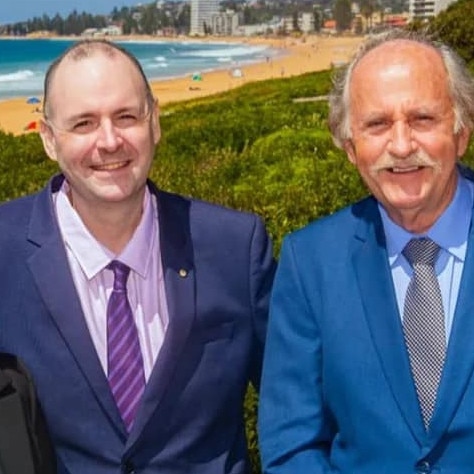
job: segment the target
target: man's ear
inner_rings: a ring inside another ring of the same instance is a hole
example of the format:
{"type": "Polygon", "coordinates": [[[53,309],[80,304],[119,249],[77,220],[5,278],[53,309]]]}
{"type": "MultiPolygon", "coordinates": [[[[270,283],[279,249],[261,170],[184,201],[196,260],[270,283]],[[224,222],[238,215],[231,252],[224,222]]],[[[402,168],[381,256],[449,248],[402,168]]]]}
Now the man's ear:
{"type": "Polygon", "coordinates": [[[41,119],[40,122],[39,132],[45,151],[50,159],[54,161],[57,161],[56,145],[56,141],[50,125],[43,119],[41,119]]]}
{"type": "Polygon", "coordinates": [[[458,132],[457,137],[457,156],[459,159],[462,158],[466,151],[471,137],[472,132],[469,128],[465,127],[464,127],[458,132]]]}
{"type": "Polygon", "coordinates": [[[343,148],[347,155],[350,162],[355,165],[357,160],[356,159],[356,152],[355,147],[352,140],[351,139],[347,139],[343,144],[343,148]]]}
{"type": "Polygon", "coordinates": [[[161,130],[159,118],[160,112],[158,100],[155,100],[155,101],[152,113],[151,122],[153,137],[153,139],[156,146],[159,142],[161,137],[161,130]]]}

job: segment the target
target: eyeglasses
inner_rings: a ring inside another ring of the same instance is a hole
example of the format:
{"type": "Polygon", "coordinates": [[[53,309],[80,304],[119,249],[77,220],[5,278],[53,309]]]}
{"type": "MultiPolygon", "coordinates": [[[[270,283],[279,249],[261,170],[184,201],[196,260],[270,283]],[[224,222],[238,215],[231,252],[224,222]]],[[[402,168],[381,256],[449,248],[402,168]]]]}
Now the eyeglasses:
{"type": "MultiPolygon", "coordinates": [[[[102,125],[104,118],[93,115],[84,115],[72,120],[70,124],[62,127],[54,123],[45,116],[45,123],[52,128],[64,133],[74,135],[80,135],[85,136],[90,135],[97,131],[102,125]]],[[[113,128],[119,130],[126,130],[143,125],[151,115],[152,111],[154,110],[155,102],[147,108],[146,112],[132,109],[125,109],[114,114],[109,119],[113,128]]]]}

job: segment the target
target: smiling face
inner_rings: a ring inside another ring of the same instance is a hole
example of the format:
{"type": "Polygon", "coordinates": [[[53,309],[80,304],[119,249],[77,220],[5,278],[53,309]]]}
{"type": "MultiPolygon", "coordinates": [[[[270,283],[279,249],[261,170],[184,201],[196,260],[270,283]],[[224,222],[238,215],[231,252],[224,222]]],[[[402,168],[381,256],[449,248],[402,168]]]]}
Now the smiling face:
{"type": "Polygon", "coordinates": [[[98,206],[111,204],[141,206],[147,178],[160,132],[156,107],[148,101],[143,79],[131,61],[124,55],[116,51],[106,53],[100,49],[92,52],[89,56],[78,59],[64,58],[55,71],[51,81],[48,105],[48,120],[41,124],[41,135],[44,146],[50,158],[57,161],[70,186],[70,199],[80,215],[90,212],[98,206]]]}
{"type": "Polygon", "coordinates": [[[394,221],[411,232],[423,233],[432,225],[449,204],[455,192],[457,180],[456,161],[465,152],[469,138],[469,131],[463,128],[458,134],[454,133],[455,116],[449,90],[447,74],[439,54],[430,47],[408,40],[394,40],[378,47],[366,54],[355,67],[349,86],[349,106],[351,137],[344,145],[350,160],[358,169],[366,184],[394,221]]]}

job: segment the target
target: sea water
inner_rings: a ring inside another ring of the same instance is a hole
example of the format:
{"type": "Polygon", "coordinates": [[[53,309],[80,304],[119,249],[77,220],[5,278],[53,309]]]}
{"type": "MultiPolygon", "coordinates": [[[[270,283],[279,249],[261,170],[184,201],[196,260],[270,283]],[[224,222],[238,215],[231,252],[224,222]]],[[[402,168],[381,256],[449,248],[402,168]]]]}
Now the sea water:
{"type": "MultiPolygon", "coordinates": [[[[151,80],[169,79],[175,77],[183,77],[197,73],[202,74],[211,70],[237,67],[254,62],[262,61],[266,58],[275,56],[278,52],[264,45],[251,45],[244,43],[209,42],[191,41],[148,41],[130,40],[117,42],[136,56],[142,66],[147,77],[151,80]]],[[[38,96],[42,95],[44,75],[50,63],[75,41],[63,39],[0,39],[0,100],[17,97],[38,96]]]]}

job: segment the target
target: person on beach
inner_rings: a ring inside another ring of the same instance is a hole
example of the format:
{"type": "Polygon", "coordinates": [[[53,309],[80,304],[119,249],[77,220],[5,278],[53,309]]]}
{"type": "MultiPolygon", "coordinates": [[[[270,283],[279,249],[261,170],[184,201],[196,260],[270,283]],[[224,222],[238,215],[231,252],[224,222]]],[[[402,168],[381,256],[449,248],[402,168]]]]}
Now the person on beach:
{"type": "Polygon", "coordinates": [[[0,287],[0,349],[22,356],[32,373],[56,449],[59,474],[155,474],[249,473],[243,402],[249,380],[258,389],[266,330],[269,294],[275,268],[270,240],[259,217],[165,192],[147,179],[160,135],[159,109],[138,60],[118,45],[104,40],[79,41],[52,63],[45,77],[44,116],[39,129],[46,153],[62,170],[41,192],[0,205],[0,267],[9,270],[0,287]]]}
{"type": "Polygon", "coordinates": [[[472,474],[474,463],[474,320],[471,301],[474,286],[473,173],[458,163],[467,149],[474,122],[474,81],[462,61],[451,49],[426,37],[402,31],[393,31],[368,38],[335,84],[330,100],[329,123],[335,142],[343,148],[373,195],[284,238],[272,296],[259,406],[259,436],[264,473],[271,474],[313,474],[320,473],[357,474],[445,473],[472,474]]]}

